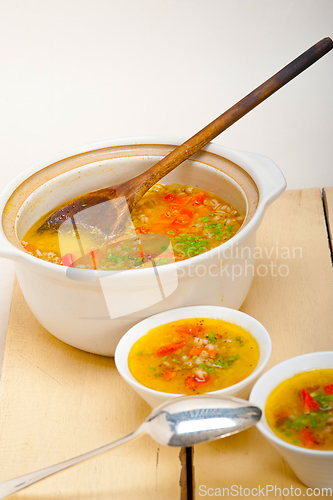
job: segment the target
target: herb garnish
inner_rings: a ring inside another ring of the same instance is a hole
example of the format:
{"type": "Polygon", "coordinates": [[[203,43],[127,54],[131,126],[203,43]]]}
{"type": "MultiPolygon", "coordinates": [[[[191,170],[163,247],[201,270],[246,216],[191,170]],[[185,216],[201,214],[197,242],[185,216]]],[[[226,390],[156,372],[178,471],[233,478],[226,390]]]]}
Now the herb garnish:
{"type": "Polygon", "coordinates": [[[214,332],[210,332],[208,338],[209,338],[209,342],[213,344],[214,343],[216,343],[216,339],[213,333],[214,332]]]}

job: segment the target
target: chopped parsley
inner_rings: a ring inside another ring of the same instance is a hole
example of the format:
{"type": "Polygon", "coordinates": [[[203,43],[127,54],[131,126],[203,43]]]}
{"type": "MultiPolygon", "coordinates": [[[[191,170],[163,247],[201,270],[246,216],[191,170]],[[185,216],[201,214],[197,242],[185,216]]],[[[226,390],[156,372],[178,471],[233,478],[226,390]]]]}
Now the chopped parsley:
{"type": "Polygon", "coordinates": [[[213,333],[214,332],[210,332],[208,338],[209,338],[209,342],[213,344],[214,343],[216,343],[216,339],[213,333]]]}
{"type": "Polygon", "coordinates": [[[225,356],[219,356],[217,360],[213,363],[214,365],[220,368],[227,368],[231,366],[234,362],[240,358],[240,355],[238,354],[235,356],[230,357],[226,358],[225,356]]]}
{"type": "Polygon", "coordinates": [[[305,428],[315,428],[322,427],[325,425],[328,414],[323,412],[311,412],[310,414],[304,413],[292,420],[288,419],[285,420],[284,425],[287,429],[291,429],[297,431],[299,431],[305,428]]]}
{"type": "Polygon", "coordinates": [[[325,409],[329,407],[331,402],[333,401],[333,395],[324,395],[322,392],[318,393],[314,393],[311,393],[311,395],[319,404],[321,408],[325,409]]]}
{"type": "Polygon", "coordinates": [[[182,252],[189,257],[193,256],[198,255],[206,251],[206,247],[208,244],[208,240],[202,237],[198,236],[191,235],[186,233],[184,233],[177,236],[176,235],[174,239],[176,244],[175,247],[175,251],[178,253],[182,252]],[[180,247],[179,249],[176,247],[180,247]]]}

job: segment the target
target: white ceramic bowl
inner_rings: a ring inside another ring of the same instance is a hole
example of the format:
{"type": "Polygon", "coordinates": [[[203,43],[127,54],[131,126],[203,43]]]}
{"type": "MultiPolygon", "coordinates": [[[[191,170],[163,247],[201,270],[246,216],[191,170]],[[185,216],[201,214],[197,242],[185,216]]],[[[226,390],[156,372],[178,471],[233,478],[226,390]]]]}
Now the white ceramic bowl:
{"type": "Polygon", "coordinates": [[[327,451],[313,450],[294,446],[280,439],[270,428],[267,423],[264,412],[266,404],[267,398],[276,387],[285,380],[299,373],[315,369],[328,368],[333,368],[333,352],[319,352],[311,353],[291,358],[280,363],[269,370],[257,381],[252,390],[249,400],[261,408],[264,413],[257,427],[263,435],[283,457],[290,466],[301,481],[307,486],[314,488],[333,488],[333,451],[327,451]]]}
{"type": "Polygon", "coordinates": [[[152,268],[109,273],[67,268],[38,259],[25,252],[20,242],[28,228],[43,215],[61,203],[80,194],[110,185],[116,185],[143,172],[184,141],[179,139],[148,137],[120,139],[79,147],[42,161],[20,173],[0,194],[0,215],[2,219],[0,230],[0,255],[15,261],[16,273],[24,296],[34,315],[47,330],[59,339],[77,348],[103,355],[114,355],[115,348],[122,335],[137,322],[156,313],[176,307],[203,304],[221,305],[239,309],[250,288],[254,272],[254,253],[256,232],[268,206],[286,187],[285,178],[273,161],[260,155],[234,151],[212,143],[178,167],[162,180],[168,183],[176,182],[198,187],[215,193],[230,202],[246,217],[243,226],[235,236],[221,246],[185,261],[152,268]]]}
{"type": "Polygon", "coordinates": [[[120,374],[131,387],[153,408],[164,402],[180,396],[179,394],[166,393],[147,388],[137,381],[131,374],[128,367],[128,356],[133,344],[150,330],[158,326],[182,319],[191,318],[209,318],[223,320],[237,325],[243,328],[247,331],[257,340],[260,351],[260,356],[258,364],[253,372],[244,380],[232,386],[214,392],[214,394],[221,396],[235,396],[246,399],[250,392],[251,388],[268,362],[271,351],[271,339],[266,329],[256,320],[252,317],[239,311],[227,308],[215,306],[196,306],[170,310],[145,319],[130,329],[121,339],[116,349],[115,358],[115,363],[120,374]]]}

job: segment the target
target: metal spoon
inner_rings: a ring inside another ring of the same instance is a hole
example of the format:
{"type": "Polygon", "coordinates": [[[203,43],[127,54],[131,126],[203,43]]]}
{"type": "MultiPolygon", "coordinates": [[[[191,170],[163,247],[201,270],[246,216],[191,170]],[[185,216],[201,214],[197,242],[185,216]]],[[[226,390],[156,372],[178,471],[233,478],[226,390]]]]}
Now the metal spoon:
{"type": "Polygon", "coordinates": [[[106,445],[55,465],[0,483],[0,499],[4,499],[10,495],[64,469],[123,444],[144,433],[148,434],[161,445],[188,447],[195,444],[209,441],[228,436],[242,431],[252,426],[259,421],[262,412],[259,408],[246,401],[236,398],[224,398],[212,395],[180,397],[158,406],[136,430],[126,436],[106,445]]]}

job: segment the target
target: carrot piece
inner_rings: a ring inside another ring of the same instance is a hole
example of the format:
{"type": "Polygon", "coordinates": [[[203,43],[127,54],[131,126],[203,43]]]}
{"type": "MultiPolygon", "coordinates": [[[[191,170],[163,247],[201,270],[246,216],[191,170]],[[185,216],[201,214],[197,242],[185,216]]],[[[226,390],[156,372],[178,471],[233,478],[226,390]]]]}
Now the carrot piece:
{"type": "Polygon", "coordinates": [[[174,197],[171,193],[165,196],[165,200],[169,200],[170,201],[174,200],[174,197]]]}
{"type": "Polygon", "coordinates": [[[159,348],[155,351],[155,354],[162,356],[170,354],[178,349],[185,344],[185,340],[182,340],[182,341],[170,343],[170,344],[163,346],[159,348]]]}
{"type": "Polygon", "coordinates": [[[191,204],[194,205],[202,205],[204,201],[204,194],[205,193],[201,192],[192,198],[191,204]]]}
{"type": "Polygon", "coordinates": [[[97,248],[93,248],[92,250],[91,248],[91,253],[95,254],[94,255],[94,259],[95,257],[96,261],[98,261],[102,260],[104,256],[103,252],[99,249],[97,248]]]}
{"type": "Polygon", "coordinates": [[[193,211],[186,208],[181,208],[179,211],[178,215],[176,217],[173,222],[173,224],[187,224],[192,220],[194,216],[194,212],[193,211]]]}
{"type": "Polygon", "coordinates": [[[157,220],[153,223],[156,224],[165,224],[169,225],[172,224],[176,217],[174,213],[171,217],[171,215],[167,215],[167,213],[163,213],[159,215],[157,220]]]}
{"type": "Polygon", "coordinates": [[[186,335],[184,336],[192,335],[196,335],[203,330],[203,327],[199,326],[195,326],[183,325],[177,328],[176,327],[176,332],[180,334],[181,336],[186,335]]]}
{"type": "Polygon", "coordinates": [[[180,209],[179,213],[183,215],[187,215],[191,220],[194,216],[194,212],[193,211],[186,208],[181,208],[183,209],[180,209]]]}
{"type": "Polygon", "coordinates": [[[301,437],[305,445],[309,447],[313,447],[316,444],[311,434],[308,429],[304,428],[306,429],[302,429],[300,432],[301,437]]]}
{"type": "Polygon", "coordinates": [[[181,335],[190,335],[191,333],[191,327],[187,325],[183,325],[179,327],[174,330],[181,335]]]}
{"type": "Polygon", "coordinates": [[[197,208],[199,209],[197,209],[201,217],[209,215],[209,213],[213,212],[212,211],[212,208],[209,208],[204,205],[202,205],[197,208]]]}
{"type": "Polygon", "coordinates": [[[324,390],[326,394],[331,395],[333,395],[333,384],[329,384],[331,385],[324,386],[324,390]]]}
{"type": "Polygon", "coordinates": [[[180,224],[185,225],[189,224],[189,223],[192,219],[189,215],[185,214],[183,214],[179,213],[173,222],[173,224],[180,224]]]}
{"type": "Polygon", "coordinates": [[[178,372],[168,370],[164,370],[163,374],[163,378],[169,381],[176,377],[177,373],[178,372]]]}
{"type": "Polygon", "coordinates": [[[90,251],[91,255],[94,269],[97,270],[97,263],[101,262],[104,256],[102,251],[99,249],[94,248],[90,251]]]}
{"type": "Polygon", "coordinates": [[[170,209],[173,210],[178,210],[183,207],[185,207],[190,200],[190,197],[186,196],[178,196],[178,197],[174,199],[172,203],[170,205],[170,209]]]}
{"type": "Polygon", "coordinates": [[[308,412],[311,411],[316,411],[320,410],[320,408],[319,404],[305,389],[301,389],[300,394],[303,400],[303,402],[304,410],[308,412]]]}
{"type": "Polygon", "coordinates": [[[26,242],[21,241],[23,242],[21,242],[22,246],[26,249],[25,250],[29,252],[30,250],[31,252],[31,244],[26,242]]]}
{"type": "Polygon", "coordinates": [[[217,352],[215,349],[211,349],[207,348],[206,351],[207,351],[209,356],[211,359],[215,358],[218,353],[217,352]]]}
{"type": "Polygon", "coordinates": [[[204,349],[195,347],[191,349],[189,353],[190,356],[200,356],[201,352],[202,353],[203,350],[204,349]]]}
{"type": "Polygon", "coordinates": [[[210,381],[210,377],[208,375],[203,379],[201,379],[192,373],[190,373],[187,377],[185,381],[185,387],[188,389],[194,389],[198,387],[208,383],[210,381]]]}
{"type": "Polygon", "coordinates": [[[94,270],[97,270],[97,268],[95,256],[93,249],[90,253],[91,253],[91,255],[93,263],[94,270]]]}
{"type": "Polygon", "coordinates": [[[72,266],[72,265],[75,260],[75,258],[73,254],[72,253],[68,253],[61,257],[61,258],[63,265],[68,267],[72,266]]]}

